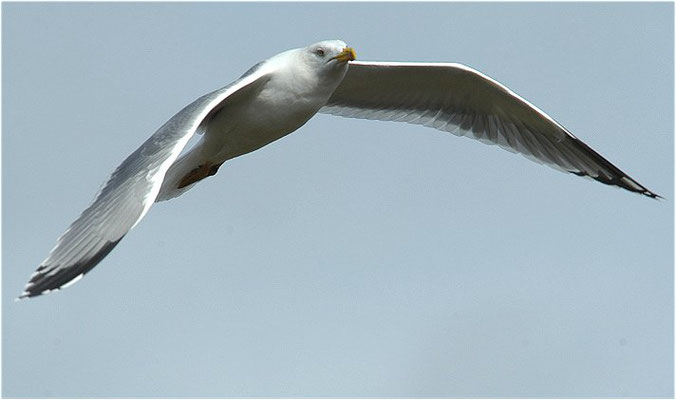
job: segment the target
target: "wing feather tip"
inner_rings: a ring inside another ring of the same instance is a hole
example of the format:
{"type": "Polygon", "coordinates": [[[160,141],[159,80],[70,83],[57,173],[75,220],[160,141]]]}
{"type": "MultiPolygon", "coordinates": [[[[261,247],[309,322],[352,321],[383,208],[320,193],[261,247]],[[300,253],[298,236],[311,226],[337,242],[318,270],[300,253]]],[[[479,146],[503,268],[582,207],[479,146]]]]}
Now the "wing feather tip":
{"type": "Polygon", "coordinates": [[[660,201],[660,200],[664,200],[666,199],[662,196],[648,190],[642,193],[642,194],[651,198],[660,201]]]}
{"type": "Polygon", "coordinates": [[[14,299],[15,302],[18,302],[24,299],[30,297],[30,293],[26,291],[23,291],[19,296],[14,299]]]}
{"type": "Polygon", "coordinates": [[[37,271],[32,274],[30,280],[26,285],[23,292],[16,298],[19,300],[26,298],[34,297],[69,287],[78,281],[88,272],[93,268],[118,244],[122,237],[113,241],[107,241],[105,245],[94,255],[88,259],[74,264],[54,274],[48,274],[56,268],[48,268],[44,265],[39,266],[37,271]],[[73,270],[77,273],[73,275],[73,270]],[[65,271],[65,274],[59,273],[65,271]]]}
{"type": "Polygon", "coordinates": [[[619,179],[615,178],[608,179],[601,176],[592,176],[583,171],[569,170],[566,172],[568,172],[581,177],[590,178],[603,184],[622,189],[657,200],[664,200],[664,197],[646,188],[628,176],[625,175],[619,179]]]}

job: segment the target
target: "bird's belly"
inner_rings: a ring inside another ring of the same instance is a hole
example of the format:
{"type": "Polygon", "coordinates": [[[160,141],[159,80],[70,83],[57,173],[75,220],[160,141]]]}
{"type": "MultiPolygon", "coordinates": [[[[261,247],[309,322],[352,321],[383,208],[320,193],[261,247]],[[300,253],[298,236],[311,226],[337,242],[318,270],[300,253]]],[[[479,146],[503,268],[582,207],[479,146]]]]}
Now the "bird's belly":
{"type": "Polygon", "coordinates": [[[295,131],[308,121],[319,109],[315,102],[297,101],[289,98],[282,102],[278,101],[267,101],[263,98],[248,104],[246,107],[237,107],[219,112],[209,127],[205,145],[214,153],[208,157],[215,162],[221,162],[258,149],[295,131]]]}

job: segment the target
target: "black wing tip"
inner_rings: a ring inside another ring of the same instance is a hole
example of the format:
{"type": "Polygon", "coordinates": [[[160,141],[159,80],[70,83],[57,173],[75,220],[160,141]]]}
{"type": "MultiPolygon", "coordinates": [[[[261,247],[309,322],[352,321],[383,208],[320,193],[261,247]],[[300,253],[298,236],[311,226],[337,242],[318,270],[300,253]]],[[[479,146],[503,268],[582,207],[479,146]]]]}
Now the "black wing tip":
{"type": "Polygon", "coordinates": [[[15,298],[15,302],[17,302],[25,298],[27,298],[31,297],[30,293],[26,291],[23,291],[19,296],[15,298]]]}
{"type": "Polygon", "coordinates": [[[593,179],[605,184],[618,187],[656,200],[663,200],[665,198],[651,191],[633,179],[626,175],[625,175],[619,179],[615,178],[609,179],[604,179],[600,177],[594,177],[593,179]]]}
{"type": "MultiPolygon", "coordinates": [[[[16,298],[17,301],[26,298],[36,297],[45,294],[62,289],[74,283],[82,277],[85,273],[84,271],[74,275],[72,271],[80,271],[83,264],[78,263],[66,269],[62,272],[58,272],[51,276],[47,274],[55,269],[53,268],[47,269],[43,272],[40,270],[45,266],[40,266],[28,283],[26,285],[23,292],[16,298]]],[[[88,268],[93,268],[95,264],[88,268]]]]}
{"type": "Polygon", "coordinates": [[[642,193],[642,194],[656,200],[665,200],[665,198],[653,192],[647,190],[643,192],[642,193]]]}
{"type": "Polygon", "coordinates": [[[569,172],[577,176],[590,178],[606,185],[612,186],[624,189],[634,193],[640,194],[656,200],[664,200],[665,198],[651,191],[624,173],[620,178],[614,177],[610,178],[610,179],[600,176],[593,177],[585,172],[581,171],[570,170],[569,172]]]}
{"type": "Polygon", "coordinates": [[[63,283],[58,284],[58,286],[52,285],[46,287],[42,282],[28,283],[21,294],[16,298],[16,301],[22,300],[22,299],[35,297],[43,295],[63,289],[73,284],[84,276],[84,273],[81,273],[73,278],[63,283]]]}
{"type": "Polygon", "coordinates": [[[58,288],[51,290],[47,290],[40,292],[31,292],[27,287],[19,296],[15,298],[15,301],[19,301],[27,298],[36,297],[45,294],[49,293],[51,291],[56,291],[60,289],[58,288]]]}
{"type": "Polygon", "coordinates": [[[56,266],[40,265],[31,277],[24,290],[16,299],[18,301],[25,298],[35,297],[65,288],[73,284],[80,279],[100,262],[119,242],[122,238],[115,241],[107,241],[96,254],[89,258],[66,267],[56,266]],[[60,270],[51,276],[50,273],[56,269],[60,270]]]}
{"type": "Polygon", "coordinates": [[[608,170],[612,175],[611,177],[607,177],[600,175],[596,176],[592,176],[583,171],[568,171],[576,175],[584,177],[589,177],[597,181],[607,185],[619,187],[627,190],[636,193],[658,200],[663,200],[663,197],[651,191],[624,172],[579,139],[573,136],[569,133],[576,144],[582,148],[587,150],[591,155],[595,157],[595,161],[608,170]]]}

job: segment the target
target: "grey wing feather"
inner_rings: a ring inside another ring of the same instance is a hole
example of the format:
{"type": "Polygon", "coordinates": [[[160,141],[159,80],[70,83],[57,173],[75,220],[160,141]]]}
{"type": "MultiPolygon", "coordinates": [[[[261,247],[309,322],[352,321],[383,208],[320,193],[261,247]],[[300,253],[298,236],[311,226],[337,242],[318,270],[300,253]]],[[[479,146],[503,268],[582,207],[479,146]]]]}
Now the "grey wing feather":
{"type": "Polygon", "coordinates": [[[172,117],[135,151],[122,162],[111,175],[96,196],[93,202],[70,226],[32,276],[19,298],[37,296],[73,283],[97,265],[117,244],[136,223],[143,217],[155,200],[167,170],[177,157],[190,138],[209,117],[222,108],[226,98],[237,97],[231,96],[234,92],[257,85],[251,85],[260,77],[250,76],[199,98],[172,117]]]}
{"type": "Polygon", "coordinates": [[[391,121],[398,121],[424,125],[460,136],[466,136],[488,144],[495,144],[509,151],[519,153],[536,162],[544,164],[559,170],[594,179],[608,185],[613,185],[654,198],[660,197],[641,185],[573,135],[546,114],[499,83],[471,68],[458,64],[429,63],[351,62],[346,76],[320,112],[347,117],[391,121]]]}

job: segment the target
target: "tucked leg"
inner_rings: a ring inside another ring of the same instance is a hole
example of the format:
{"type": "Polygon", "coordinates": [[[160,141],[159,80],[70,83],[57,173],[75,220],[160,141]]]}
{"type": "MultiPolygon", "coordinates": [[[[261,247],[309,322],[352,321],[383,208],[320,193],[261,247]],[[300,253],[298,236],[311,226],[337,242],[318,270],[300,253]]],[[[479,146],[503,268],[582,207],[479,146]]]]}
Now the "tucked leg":
{"type": "Polygon", "coordinates": [[[209,169],[208,176],[210,176],[215,175],[218,171],[218,170],[223,163],[224,162],[217,164],[212,164],[209,169]]]}
{"type": "Polygon", "coordinates": [[[222,163],[216,164],[206,163],[200,165],[192,170],[182,178],[177,186],[179,189],[185,187],[201,180],[209,176],[216,174],[218,170],[222,163]]]}

